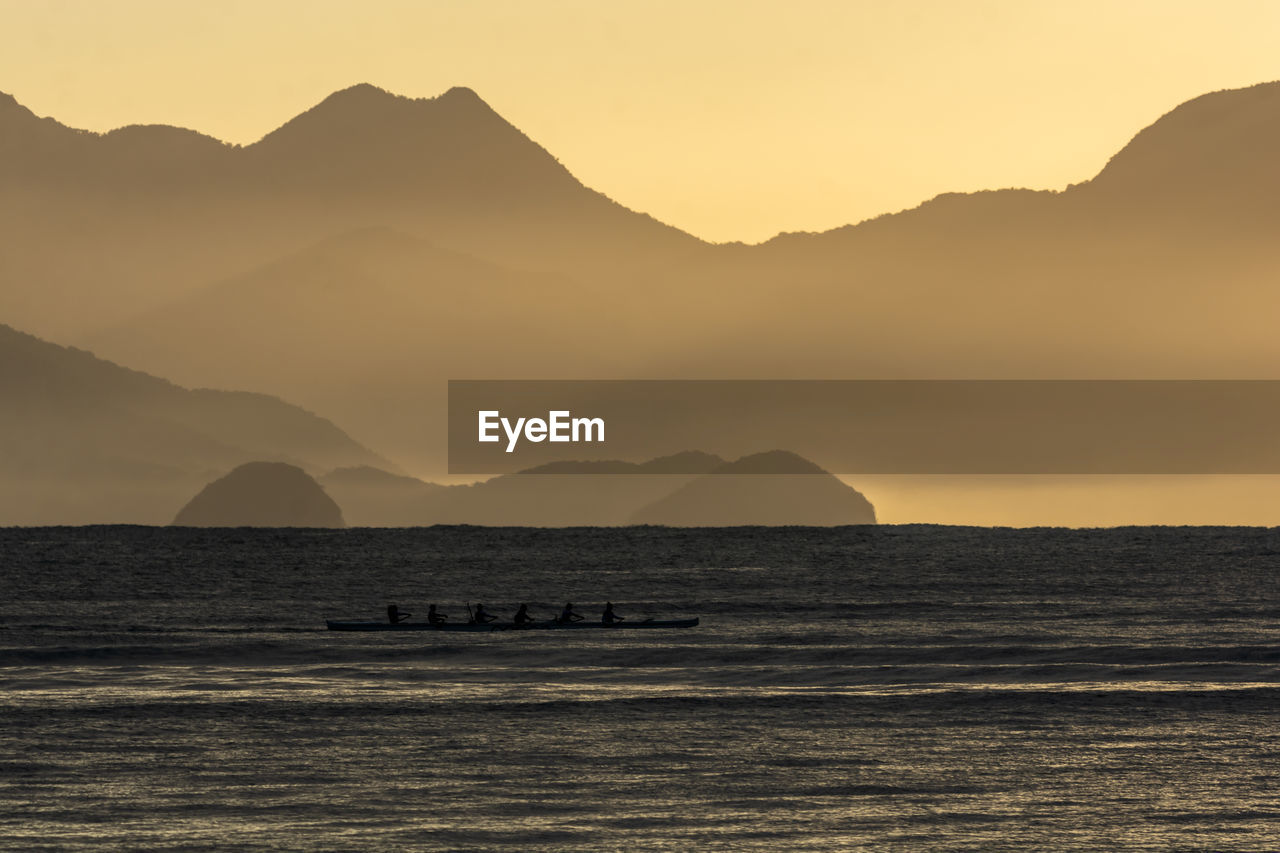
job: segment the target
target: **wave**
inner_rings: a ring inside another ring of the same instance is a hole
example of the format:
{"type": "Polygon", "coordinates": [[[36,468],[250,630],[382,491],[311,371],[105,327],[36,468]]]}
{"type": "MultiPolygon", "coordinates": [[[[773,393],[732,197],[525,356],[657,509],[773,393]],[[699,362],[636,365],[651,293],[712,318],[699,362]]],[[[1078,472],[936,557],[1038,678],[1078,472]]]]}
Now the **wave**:
{"type": "Polygon", "coordinates": [[[14,684],[31,676],[23,670],[39,667],[41,683],[113,681],[123,669],[133,678],[141,671],[180,667],[202,668],[214,682],[263,678],[283,680],[306,678],[337,685],[350,682],[433,683],[472,683],[659,684],[754,687],[833,687],[953,684],[1023,685],[1049,683],[1173,684],[1214,683],[1235,684],[1280,683],[1280,649],[1269,645],[1114,644],[1098,645],[1004,644],[892,645],[778,645],[774,644],[602,642],[501,635],[470,635],[459,641],[409,640],[402,637],[336,637],[321,633],[283,635],[184,632],[165,642],[83,643],[0,648],[0,683],[14,684]]]}

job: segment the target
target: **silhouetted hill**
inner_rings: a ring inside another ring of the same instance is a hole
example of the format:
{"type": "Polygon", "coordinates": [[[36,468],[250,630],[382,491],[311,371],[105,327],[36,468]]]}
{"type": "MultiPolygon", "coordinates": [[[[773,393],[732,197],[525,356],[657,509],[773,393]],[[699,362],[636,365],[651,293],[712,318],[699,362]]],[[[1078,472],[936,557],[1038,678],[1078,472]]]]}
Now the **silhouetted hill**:
{"type": "MultiPolygon", "coordinates": [[[[437,524],[468,524],[498,526],[612,526],[630,524],[661,524],[677,526],[771,525],[792,524],[819,525],[876,523],[874,509],[862,495],[812,463],[792,453],[778,451],[748,456],[731,463],[709,453],[688,452],[639,463],[613,461],[552,463],[469,485],[432,488],[428,493],[418,480],[411,486],[372,471],[346,477],[378,487],[387,521],[368,522],[379,524],[437,524]],[[414,507],[412,514],[395,509],[402,501],[414,507]]],[[[357,496],[362,507],[370,506],[368,492],[357,496]]]]}
{"type": "Polygon", "coordinates": [[[569,461],[552,463],[468,485],[447,486],[395,475],[370,467],[338,469],[319,480],[341,508],[352,526],[414,526],[438,524],[469,524],[499,526],[570,526],[623,524],[633,510],[691,480],[690,471],[710,471],[724,462],[712,454],[689,452],[636,464],[619,461],[569,461]]]}
{"type": "Polygon", "coordinates": [[[624,524],[634,510],[676,489],[693,478],[687,473],[670,473],[713,469],[724,461],[710,454],[692,452],[638,463],[615,461],[553,463],[469,485],[454,486],[421,504],[421,524],[476,524],[498,526],[606,526],[624,524]]]}
{"type": "Polygon", "coordinates": [[[345,527],[342,512],[320,485],[301,468],[279,462],[250,462],[242,465],[205,487],[179,511],[172,523],[177,526],[208,527],[345,527]]]}
{"type": "MultiPolygon", "coordinates": [[[[629,252],[597,242],[589,230],[576,231],[578,259],[565,274],[536,274],[496,261],[489,243],[464,256],[452,251],[447,225],[360,229],[326,240],[152,310],[86,340],[96,349],[194,384],[220,384],[282,394],[338,418],[421,471],[443,470],[432,449],[443,446],[442,402],[436,389],[445,377],[494,376],[609,378],[672,377],[1177,377],[1269,375],[1280,354],[1266,316],[1280,305],[1267,272],[1280,258],[1271,235],[1280,225],[1280,164],[1266,153],[1278,83],[1237,92],[1216,93],[1191,102],[1142,132],[1096,179],[1061,192],[1010,190],[941,195],[918,207],[820,234],[787,234],[759,246],[712,246],[662,259],[658,273],[629,252]],[[1208,181],[1196,176],[1221,174],[1228,161],[1235,178],[1208,181]],[[1159,189],[1178,187],[1179,203],[1165,203],[1159,189]],[[607,260],[605,273],[587,257],[599,250],[607,260]]],[[[501,145],[519,146],[521,137],[471,95],[455,91],[425,104],[358,86],[317,107],[273,145],[310,146],[350,116],[426,143],[438,114],[448,127],[481,128],[501,145]]],[[[536,145],[518,158],[541,183],[555,182],[559,166],[536,145]]],[[[476,235],[502,232],[500,217],[477,226],[476,235]]],[[[520,213],[529,228],[541,227],[539,215],[520,213]]],[[[353,146],[375,144],[354,131],[353,146]]],[[[502,216],[525,208],[512,202],[502,216]]],[[[561,197],[546,187],[533,194],[561,197]]]]}
{"type": "Polygon", "coordinates": [[[76,130],[34,115],[9,96],[0,94],[0,178],[8,191],[0,196],[0,222],[13,237],[9,261],[14,277],[0,292],[0,309],[23,326],[48,334],[83,330],[97,319],[109,324],[215,279],[230,276],[340,232],[369,227],[389,227],[504,264],[576,275],[613,268],[619,256],[629,258],[628,267],[658,268],[703,245],[691,236],[621,206],[580,184],[556,159],[495,113],[471,90],[455,88],[436,98],[409,99],[361,84],[334,94],[252,145],[232,147],[192,131],[157,126],[131,127],[100,134],[76,130]],[[91,315],[71,319],[64,311],[69,297],[93,308],[91,315]]]}
{"type": "Polygon", "coordinates": [[[54,345],[0,324],[0,524],[125,522],[162,523],[173,510],[175,497],[215,473],[254,458],[289,460],[320,467],[357,464],[392,466],[351,439],[330,422],[273,397],[250,393],[185,389],[167,381],[104,361],[85,351],[54,345]]]}
{"type": "MultiPolygon", "coordinates": [[[[167,352],[167,373],[192,384],[236,374],[275,388],[303,382],[327,388],[339,386],[353,371],[363,384],[370,361],[393,368],[399,362],[415,371],[453,359],[459,348],[475,344],[479,328],[494,342],[529,336],[530,319],[538,316],[541,333],[553,335],[561,324],[547,302],[571,303],[593,298],[588,287],[550,275],[519,272],[386,228],[366,228],[337,235],[251,272],[220,281],[91,336],[94,345],[122,360],[144,359],[167,352]],[[223,346],[231,337],[252,345],[237,349],[223,346]]],[[[605,341],[610,324],[604,316],[600,332],[579,338],[584,348],[605,341]]],[[[456,364],[481,373],[490,367],[470,353],[456,364]]],[[[393,384],[402,389],[409,376],[397,376],[393,384]]]]}
{"type": "MultiPolygon", "coordinates": [[[[1251,214],[1278,189],[1276,153],[1280,148],[1280,82],[1206,94],[1185,102],[1136,135],[1090,183],[1089,191],[1107,194],[1111,199],[1130,198],[1149,204],[1205,204],[1217,199],[1215,214],[1223,208],[1251,214]]],[[[1206,211],[1184,211],[1200,219],[1206,211]]],[[[1266,207],[1275,211],[1274,196],[1266,207]]]]}
{"type": "MultiPolygon", "coordinates": [[[[874,524],[874,508],[857,492],[796,454],[777,451],[745,457],[731,464],[709,453],[688,452],[638,463],[611,461],[553,463],[467,485],[445,486],[362,466],[334,470],[310,485],[322,488],[352,526],[423,526],[441,524],[500,526],[613,526],[635,523],[681,525],[874,524]]],[[[314,492],[302,472],[286,465],[248,464],[207,488],[173,523],[224,526],[247,524],[270,526],[291,503],[282,495],[314,492]],[[257,492],[267,495],[261,501],[252,497],[257,492]]],[[[297,515],[277,521],[274,526],[300,526],[297,515]]]]}
{"type": "Polygon", "coordinates": [[[423,505],[449,491],[449,487],[395,474],[369,466],[339,468],[318,479],[320,483],[341,509],[348,524],[352,526],[382,526],[398,527],[423,525],[423,505]]]}
{"type": "Polygon", "coordinates": [[[863,495],[813,463],[789,452],[773,451],[748,456],[720,466],[708,474],[694,479],[674,492],[636,511],[630,518],[631,523],[673,526],[705,526],[786,525],[824,526],[876,523],[874,507],[863,495]]]}
{"type": "Polygon", "coordinates": [[[902,376],[1019,378],[1272,376],[1280,349],[1259,314],[1280,309],[1268,271],[1280,262],[1280,251],[1272,236],[1280,225],[1280,159],[1271,154],[1280,116],[1280,82],[1195,98],[1141,132],[1096,178],[1056,192],[1009,189],[966,194],[943,194],[915,208],[819,234],[789,234],[755,247],[719,246],[715,261],[704,261],[697,277],[708,282],[731,281],[759,307],[739,317],[735,330],[669,359],[659,370],[694,364],[707,376],[902,376]]]}
{"type": "Polygon", "coordinates": [[[308,407],[333,414],[363,437],[401,460],[432,470],[419,456],[442,447],[442,377],[510,375],[512,346],[528,345],[541,368],[565,377],[580,373],[588,352],[592,369],[628,370],[632,353],[648,345],[653,329],[637,320],[639,291],[598,312],[590,323],[583,323],[583,308],[599,309],[599,288],[551,275],[514,271],[386,228],[369,228],[341,234],[249,273],[222,281],[89,337],[88,344],[120,361],[146,364],[163,361],[166,374],[188,385],[230,385],[265,392],[288,387],[308,407]],[[541,347],[537,341],[573,341],[572,346],[541,347]]]}
{"type": "Polygon", "coordinates": [[[75,192],[123,189],[132,193],[141,190],[182,190],[187,183],[208,184],[208,172],[230,162],[236,148],[194,131],[162,125],[131,125],[100,134],[70,128],[50,118],[39,118],[8,94],[0,93],[0,176],[8,190],[53,188],[75,192]]]}
{"type": "Polygon", "coordinates": [[[246,149],[247,164],[269,174],[279,188],[289,185],[308,192],[339,188],[358,194],[391,193],[417,198],[428,194],[468,206],[488,204],[485,195],[509,201],[522,197],[541,206],[554,197],[572,197],[580,185],[558,161],[492,110],[472,89],[456,87],[433,99],[409,99],[363,83],[335,93],[246,149]]]}
{"type": "Polygon", "coordinates": [[[1012,189],[941,195],[915,208],[820,234],[788,234],[758,246],[710,246],[624,209],[582,186],[547,153],[464,89],[414,101],[362,85],[337,93],[252,146],[217,147],[200,137],[143,128],[115,135],[84,134],[35,117],[11,100],[0,105],[14,175],[34,150],[73,179],[32,178],[0,195],[0,224],[7,236],[0,316],[40,318],[41,327],[71,328],[95,350],[181,381],[275,393],[332,416],[426,474],[441,470],[443,380],[468,377],[546,378],[1269,377],[1280,358],[1271,318],[1280,308],[1272,274],[1280,260],[1280,161],[1274,156],[1280,83],[1195,98],[1142,131],[1093,179],[1057,192],[1012,189]],[[121,163],[146,163],[189,163],[157,180],[112,178],[121,163]],[[111,146],[134,152],[158,145],[171,153],[120,159],[111,146]]]}

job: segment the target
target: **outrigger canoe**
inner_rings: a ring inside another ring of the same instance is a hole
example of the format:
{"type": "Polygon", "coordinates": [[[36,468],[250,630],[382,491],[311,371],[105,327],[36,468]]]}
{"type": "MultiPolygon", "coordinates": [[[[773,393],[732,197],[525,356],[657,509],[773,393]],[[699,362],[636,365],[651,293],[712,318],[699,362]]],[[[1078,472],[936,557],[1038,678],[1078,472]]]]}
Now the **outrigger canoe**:
{"type": "Polygon", "coordinates": [[[375,621],[344,621],[326,620],[329,631],[440,631],[485,632],[512,630],[542,630],[587,629],[615,630],[622,629],[665,629],[692,628],[699,624],[698,617],[693,619],[620,621],[609,624],[587,621],[563,623],[553,621],[529,623],[520,627],[511,622],[494,622],[485,624],[455,623],[402,622],[394,624],[375,621]]]}

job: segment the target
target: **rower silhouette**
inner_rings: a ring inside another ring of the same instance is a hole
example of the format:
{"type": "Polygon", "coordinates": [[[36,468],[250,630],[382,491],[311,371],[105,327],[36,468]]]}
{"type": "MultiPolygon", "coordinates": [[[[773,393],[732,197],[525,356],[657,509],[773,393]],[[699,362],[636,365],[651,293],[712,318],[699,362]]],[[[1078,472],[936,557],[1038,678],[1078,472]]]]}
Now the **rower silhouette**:
{"type": "Polygon", "coordinates": [[[613,624],[617,622],[624,621],[625,617],[618,616],[613,610],[613,606],[611,602],[606,602],[605,608],[603,612],[601,620],[603,624],[613,624]]]}
{"type": "Polygon", "coordinates": [[[568,601],[557,620],[559,623],[563,624],[581,621],[585,618],[574,612],[572,603],[568,601]]]}
{"type": "Polygon", "coordinates": [[[476,624],[486,624],[493,621],[497,618],[484,610],[483,604],[477,604],[472,621],[476,624]]]}
{"type": "Polygon", "coordinates": [[[432,603],[429,607],[427,615],[427,623],[435,625],[442,624],[447,620],[447,616],[437,612],[436,604],[432,603]]]}
{"type": "Polygon", "coordinates": [[[387,607],[388,620],[390,624],[397,624],[409,618],[411,614],[407,612],[401,613],[396,604],[389,604],[387,607]]]}
{"type": "Polygon", "coordinates": [[[528,614],[527,608],[527,604],[523,603],[520,606],[513,619],[513,623],[517,626],[521,626],[533,623],[534,619],[528,614]]]}

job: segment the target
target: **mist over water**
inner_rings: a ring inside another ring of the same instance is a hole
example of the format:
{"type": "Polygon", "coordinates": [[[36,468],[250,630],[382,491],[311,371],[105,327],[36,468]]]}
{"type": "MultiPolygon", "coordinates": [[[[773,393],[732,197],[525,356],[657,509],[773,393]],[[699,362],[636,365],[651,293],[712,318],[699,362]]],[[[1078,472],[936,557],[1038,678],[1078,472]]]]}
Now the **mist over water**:
{"type": "Polygon", "coordinates": [[[117,527],[0,529],[0,840],[9,849],[137,847],[277,849],[563,847],[760,849],[1064,847],[1262,849],[1280,841],[1274,730],[1280,721],[1280,530],[1255,528],[990,529],[917,527],[666,529],[195,530],[117,527]],[[478,602],[505,618],[522,600],[547,617],[569,600],[593,618],[607,598],[629,618],[700,617],[699,628],[673,631],[341,634],[324,630],[324,618],[380,618],[390,601],[421,616],[430,601],[457,620],[478,602]]]}

